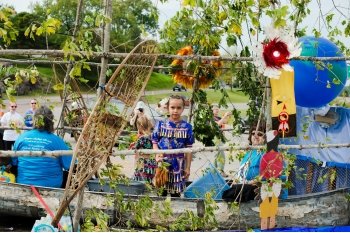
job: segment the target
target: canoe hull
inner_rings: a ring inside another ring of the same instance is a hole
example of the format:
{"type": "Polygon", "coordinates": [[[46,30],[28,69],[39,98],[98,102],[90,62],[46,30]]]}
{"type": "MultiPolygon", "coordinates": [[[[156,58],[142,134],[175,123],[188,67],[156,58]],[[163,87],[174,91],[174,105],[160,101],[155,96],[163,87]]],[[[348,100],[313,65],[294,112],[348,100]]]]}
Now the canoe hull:
{"type": "MultiPolygon", "coordinates": [[[[350,216],[349,205],[347,197],[349,191],[347,188],[333,191],[291,197],[285,200],[280,200],[277,218],[277,223],[278,227],[283,227],[302,226],[306,227],[335,226],[348,225],[350,216]]],[[[0,215],[24,216],[38,218],[46,215],[38,199],[32,192],[30,186],[25,185],[0,182],[0,215]]],[[[217,204],[219,208],[216,213],[216,217],[220,229],[243,230],[247,230],[253,228],[259,228],[260,224],[259,213],[259,205],[258,201],[253,201],[246,203],[241,203],[240,207],[232,210],[229,203],[218,201],[217,204]]],[[[203,215],[204,205],[203,200],[177,198],[173,198],[170,203],[174,213],[173,219],[167,219],[167,224],[173,221],[182,213],[186,210],[192,211],[200,216],[203,215]]],[[[107,206],[107,193],[86,191],[84,195],[83,209],[87,209],[94,207],[112,213],[112,210],[107,206]]],[[[64,190],[55,188],[37,187],[38,191],[48,205],[52,210],[56,210],[59,206],[59,202],[63,196],[64,190]]],[[[165,223],[156,216],[149,221],[154,225],[161,225],[165,223]]],[[[158,197],[151,197],[154,203],[160,204],[165,199],[158,197]]],[[[126,196],[131,200],[138,200],[141,196],[126,196]]],[[[71,210],[73,211],[75,203],[75,199],[71,204],[71,210]]]]}

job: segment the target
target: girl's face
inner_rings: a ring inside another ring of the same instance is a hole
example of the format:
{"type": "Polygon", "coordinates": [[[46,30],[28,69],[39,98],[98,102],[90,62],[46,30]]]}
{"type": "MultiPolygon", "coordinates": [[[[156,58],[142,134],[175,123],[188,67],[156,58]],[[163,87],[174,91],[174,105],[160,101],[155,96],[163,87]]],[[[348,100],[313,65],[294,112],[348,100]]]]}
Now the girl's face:
{"type": "Polygon", "coordinates": [[[265,133],[261,132],[262,131],[257,131],[253,130],[252,133],[251,137],[251,141],[253,146],[262,145],[265,143],[265,133]]]}
{"type": "Polygon", "coordinates": [[[213,110],[213,114],[214,116],[218,116],[219,112],[219,108],[217,107],[213,107],[212,110],[213,110]]]}
{"type": "Polygon", "coordinates": [[[168,105],[168,110],[170,115],[169,119],[173,121],[177,121],[181,120],[181,115],[184,110],[184,104],[182,99],[171,99],[170,97],[168,105]]]}

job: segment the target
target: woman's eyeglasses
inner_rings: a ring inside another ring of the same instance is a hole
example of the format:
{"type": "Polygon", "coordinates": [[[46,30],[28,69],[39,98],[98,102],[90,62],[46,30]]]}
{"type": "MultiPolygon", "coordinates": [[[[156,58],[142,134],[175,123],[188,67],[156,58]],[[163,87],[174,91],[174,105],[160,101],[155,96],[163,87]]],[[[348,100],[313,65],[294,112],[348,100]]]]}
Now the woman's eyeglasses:
{"type": "Polygon", "coordinates": [[[17,108],[17,106],[11,106],[11,108],[17,108]]]}
{"type": "Polygon", "coordinates": [[[32,102],[31,104],[38,104],[36,102],[32,102]]]}
{"type": "Polygon", "coordinates": [[[252,131],[252,135],[256,135],[260,137],[262,137],[266,134],[260,131],[252,131]]]}

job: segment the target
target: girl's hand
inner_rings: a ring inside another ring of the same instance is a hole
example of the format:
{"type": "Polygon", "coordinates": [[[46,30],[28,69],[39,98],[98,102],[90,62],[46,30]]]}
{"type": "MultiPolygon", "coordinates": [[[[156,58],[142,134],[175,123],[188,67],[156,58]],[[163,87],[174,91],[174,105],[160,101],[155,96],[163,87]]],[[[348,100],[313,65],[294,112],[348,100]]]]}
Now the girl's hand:
{"type": "Polygon", "coordinates": [[[184,179],[188,180],[188,179],[190,175],[190,168],[188,168],[184,170],[184,179]]]}
{"type": "Polygon", "coordinates": [[[232,115],[232,112],[226,112],[223,117],[224,118],[226,118],[232,115]]]}

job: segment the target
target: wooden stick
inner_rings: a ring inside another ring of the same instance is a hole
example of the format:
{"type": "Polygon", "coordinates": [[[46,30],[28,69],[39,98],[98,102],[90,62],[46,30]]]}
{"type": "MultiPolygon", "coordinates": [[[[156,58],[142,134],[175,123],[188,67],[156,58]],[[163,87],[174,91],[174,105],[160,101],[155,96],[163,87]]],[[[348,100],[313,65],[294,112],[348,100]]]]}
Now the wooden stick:
{"type": "MultiPolygon", "coordinates": [[[[159,59],[174,59],[193,60],[197,60],[200,58],[204,60],[215,61],[253,61],[253,57],[236,57],[208,56],[194,55],[186,56],[163,54],[159,54],[159,59]]],[[[0,55],[42,55],[61,57],[65,56],[63,50],[49,50],[27,49],[7,49],[5,50],[0,50],[0,55]]],[[[346,61],[350,60],[350,57],[318,57],[301,56],[297,57],[294,57],[293,60],[314,61],[346,61]]],[[[121,58],[126,57],[129,53],[115,53],[91,52],[91,59],[104,57],[111,58],[121,58]]],[[[78,53],[84,55],[85,51],[78,51],[78,53]]]]}
{"type": "MultiPolygon", "coordinates": [[[[267,146],[254,146],[247,145],[243,146],[222,146],[204,147],[186,148],[178,149],[158,150],[150,149],[130,150],[126,150],[114,151],[111,156],[130,155],[135,155],[136,153],[149,154],[155,154],[160,153],[165,154],[188,153],[213,152],[221,150],[226,151],[249,150],[255,149],[256,150],[265,150],[267,146]]],[[[63,155],[69,155],[74,152],[71,150],[67,150],[45,151],[8,151],[0,150],[0,157],[37,157],[41,156],[50,157],[57,157],[63,155]]],[[[337,148],[350,147],[350,143],[340,143],[338,144],[322,144],[300,145],[279,145],[279,150],[292,149],[296,149],[300,150],[304,149],[327,148],[337,148]]]]}
{"type": "Polygon", "coordinates": [[[73,220],[73,232],[78,232],[79,223],[82,212],[83,203],[84,193],[84,189],[81,189],[78,195],[78,200],[75,209],[73,220]]]}

